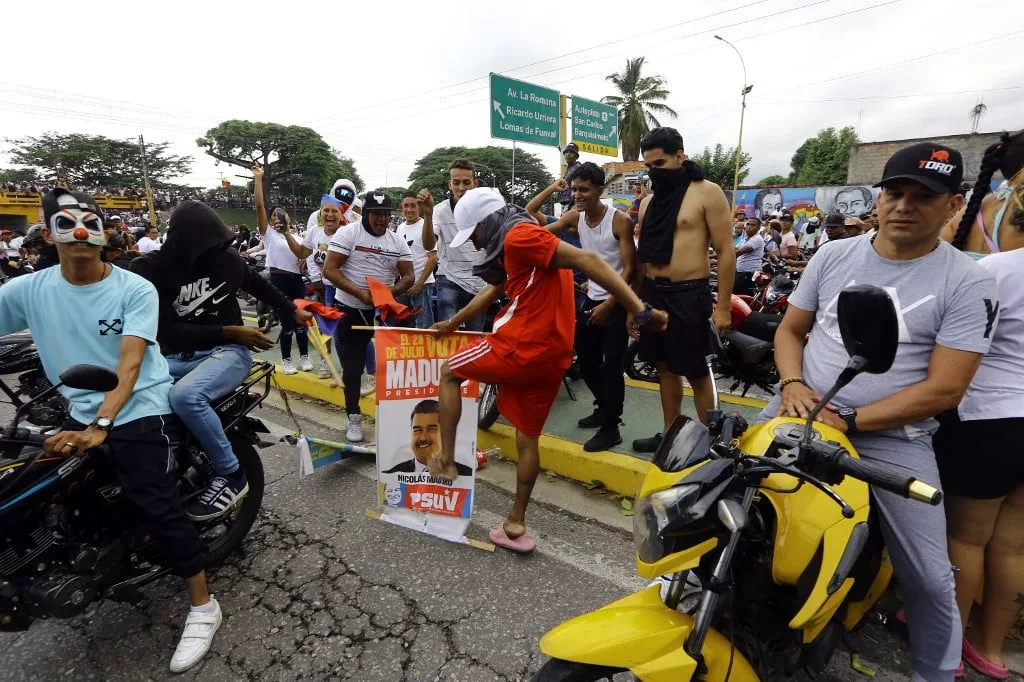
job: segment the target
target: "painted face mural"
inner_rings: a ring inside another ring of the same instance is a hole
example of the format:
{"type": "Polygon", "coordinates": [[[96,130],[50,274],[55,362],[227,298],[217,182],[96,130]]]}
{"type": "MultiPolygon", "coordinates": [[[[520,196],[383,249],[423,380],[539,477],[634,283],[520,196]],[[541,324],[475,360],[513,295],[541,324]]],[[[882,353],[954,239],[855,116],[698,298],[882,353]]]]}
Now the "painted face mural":
{"type": "Polygon", "coordinates": [[[45,222],[55,242],[68,244],[82,242],[97,246],[104,246],[106,242],[100,211],[92,198],[82,193],[74,193],[59,188],[47,194],[43,200],[45,222]]]}

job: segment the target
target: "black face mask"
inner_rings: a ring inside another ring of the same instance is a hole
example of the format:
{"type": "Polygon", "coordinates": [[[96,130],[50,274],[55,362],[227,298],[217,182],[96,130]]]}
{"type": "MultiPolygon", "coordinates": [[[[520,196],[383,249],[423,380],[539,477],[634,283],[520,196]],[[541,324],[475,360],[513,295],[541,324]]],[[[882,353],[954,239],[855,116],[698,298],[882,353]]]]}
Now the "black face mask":
{"type": "Polygon", "coordinates": [[[663,168],[651,168],[648,173],[653,185],[652,189],[655,194],[670,192],[684,184],[689,178],[689,173],[687,167],[683,166],[682,167],[673,169],[663,168]]]}

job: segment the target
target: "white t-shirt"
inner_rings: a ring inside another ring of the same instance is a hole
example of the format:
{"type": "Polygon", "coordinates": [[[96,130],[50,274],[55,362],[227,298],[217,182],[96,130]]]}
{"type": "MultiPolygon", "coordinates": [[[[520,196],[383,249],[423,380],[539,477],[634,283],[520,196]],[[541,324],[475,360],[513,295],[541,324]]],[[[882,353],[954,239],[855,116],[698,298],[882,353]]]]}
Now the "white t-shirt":
{"type": "Polygon", "coordinates": [[[2,247],[4,254],[9,257],[18,257],[20,253],[19,249],[15,247],[12,240],[10,244],[0,241],[0,247],[2,247]]]}
{"type": "Polygon", "coordinates": [[[749,246],[753,248],[752,252],[745,253],[737,256],[736,269],[737,272],[757,272],[761,267],[765,249],[765,243],[760,234],[756,234],[748,238],[741,244],[740,248],[749,246]]]}
{"type": "Polygon", "coordinates": [[[24,237],[18,236],[11,240],[10,247],[16,249],[20,249],[24,241],[24,237]]]}
{"type": "MultiPolygon", "coordinates": [[[[372,277],[391,287],[398,278],[398,262],[412,262],[412,256],[408,245],[393,232],[389,230],[379,237],[371,234],[358,223],[340,228],[330,240],[329,251],[343,254],[348,257],[340,269],[343,274],[359,288],[369,290],[367,278],[372,277]]],[[[368,310],[372,308],[345,291],[338,289],[336,293],[336,300],[343,305],[360,310],[368,310]]]]}
{"type": "Polygon", "coordinates": [[[266,267],[296,274],[300,273],[299,260],[291,250],[284,235],[269,226],[262,237],[262,241],[266,250],[266,267]]]}
{"type": "Polygon", "coordinates": [[[324,226],[314,225],[308,229],[301,243],[306,248],[310,249],[312,253],[306,260],[310,280],[314,282],[322,281],[322,271],[326,258],[331,237],[327,235],[324,226]]]}
{"type": "MultiPolygon", "coordinates": [[[[422,218],[412,225],[404,221],[398,225],[395,232],[407,245],[411,252],[414,269],[414,277],[418,280],[428,260],[428,253],[437,251],[436,247],[430,251],[424,248],[422,238],[422,230],[424,221],[422,218]]],[[[434,276],[432,272],[425,280],[426,284],[434,283],[434,276]]]]}
{"type": "Polygon", "coordinates": [[[162,245],[159,241],[151,239],[147,236],[143,236],[138,242],[137,245],[139,253],[146,253],[159,250],[162,245]]]}
{"type": "Polygon", "coordinates": [[[991,344],[988,352],[984,357],[959,407],[960,418],[966,421],[983,419],[1024,418],[1024,276],[1024,248],[985,256],[977,264],[995,276],[998,289],[998,308],[992,316],[995,329],[987,329],[991,334],[991,344]]]}
{"type": "Polygon", "coordinates": [[[485,254],[483,250],[477,251],[470,240],[457,249],[451,249],[448,245],[454,238],[457,232],[451,201],[446,200],[435,206],[433,214],[433,224],[434,232],[438,239],[437,247],[439,256],[438,274],[468,293],[476,295],[484,286],[483,280],[472,274],[473,267],[480,263],[485,254]]]}

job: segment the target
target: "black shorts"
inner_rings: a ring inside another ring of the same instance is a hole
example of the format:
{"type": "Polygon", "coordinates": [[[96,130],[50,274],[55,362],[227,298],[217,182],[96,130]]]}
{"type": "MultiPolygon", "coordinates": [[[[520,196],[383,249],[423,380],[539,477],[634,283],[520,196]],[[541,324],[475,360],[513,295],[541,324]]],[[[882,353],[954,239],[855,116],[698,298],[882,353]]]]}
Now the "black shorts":
{"type": "Polygon", "coordinates": [[[669,317],[667,331],[660,333],[641,332],[639,343],[640,358],[646,362],[664,365],[669,372],[692,379],[699,379],[710,375],[706,357],[712,353],[709,334],[709,319],[712,315],[714,302],[708,279],[702,279],[673,282],[666,280],[645,278],[641,286],[641,298],[654,308],[665,311],[669,317]]]}
{"type": "Polygon", "coordinates": [[[956,409],[939,415],[940,428],[932,438],[943,488],[948,495],[977,499],[994,499],[1007,496],[1019,485],[1024,483],[1024,418],[1013,418],[961,421],[956,409]]]}

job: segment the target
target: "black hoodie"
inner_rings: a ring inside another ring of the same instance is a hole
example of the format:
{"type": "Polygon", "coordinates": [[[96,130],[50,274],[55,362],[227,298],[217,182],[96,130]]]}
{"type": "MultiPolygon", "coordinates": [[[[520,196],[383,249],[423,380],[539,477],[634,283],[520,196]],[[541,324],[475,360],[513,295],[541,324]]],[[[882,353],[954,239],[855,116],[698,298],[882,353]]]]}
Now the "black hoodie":
{"type": "Polygon", "coordinates": [[[227,248],[235,241],[235,235],[227,228],[213,209],[199,202],[185,201],[172,212],[165,242],[161,249],[144,255],[132,261],[129,269],[152,282],[157,290],[160,302],[158,338],[163,354],[170,354],[207,350],[226,343],[222,327],[243,325],[241,310],[236,296],[240,289],[279,309],[294,311],[295,305],[275,287],[248,266],[234,249],[227,248]]]}

